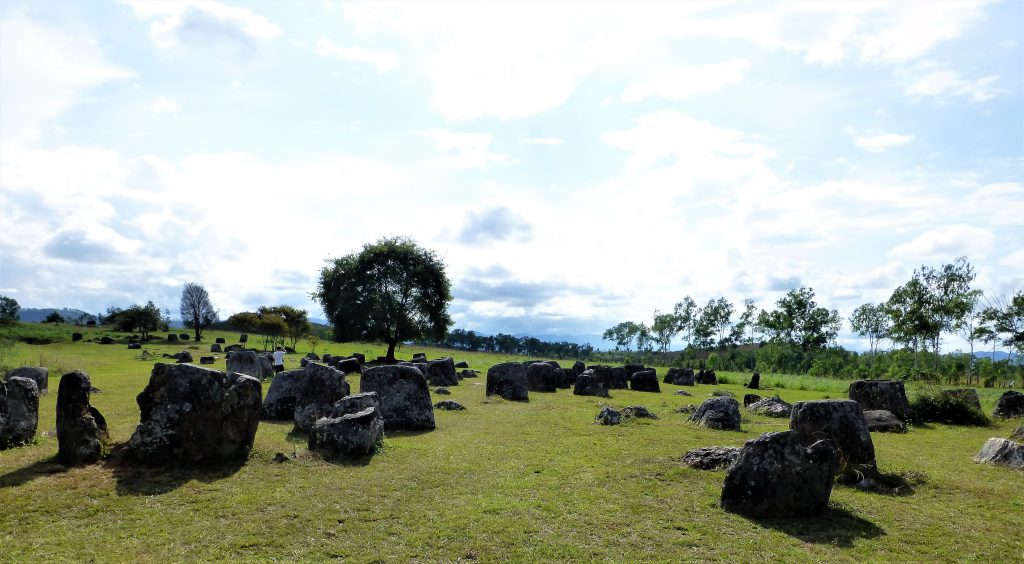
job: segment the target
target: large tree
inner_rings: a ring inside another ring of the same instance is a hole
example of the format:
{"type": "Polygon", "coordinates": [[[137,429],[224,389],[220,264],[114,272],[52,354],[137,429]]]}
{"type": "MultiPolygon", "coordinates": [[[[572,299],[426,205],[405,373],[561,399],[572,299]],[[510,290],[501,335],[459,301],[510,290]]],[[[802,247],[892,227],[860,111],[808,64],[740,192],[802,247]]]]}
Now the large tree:
{"type": "Polygon", "coordinates": [[[432,251],[421,247],[408,237],[383,238],[375,243],[364,245],[362,251],[334,259],[321,270],[319,286],[314,294],[332,324],[335,340],[342,341],[358,339],[380,340],[388,345],[387,358],[393,359],[395,347],[402,342],[426,337],[439,339],[443,337],[452,323],[447,304],[452,300],[450,283],[442,260],[432,251]]]}
{"type": "Polygon", "coordinates": [[[218,311],[212,306],[207,290],[197,283],[191,282],[184,285],[180,302],[180,312],[184,326],[193,329],[196,341],[200,341],[203,330],[219,320],[218,311]]]}
{"type": "Polygon", "coordinates": [[[784,342],[799,346],[804,351],[822,348],[834,340],[842,326],[842,321],[837,310],[817,306],[813,288],[802,287],[790,291],[777,301],[775,310],[771,312],[762,311],[758,318],[758,325],[764,328],[772,336],[772,340],[784,342]]]}
{"type": "Polygon", "coordinates": [[[874,368],[878,343],[889,334],[889,318],[886,313],[884,304],[877,304],[867,303],[856,308],[849,319],[852,330],[859,335],[869,339],[869,350],[871,354],[871,375],[874,376],[874,368]]]}
{"type": "Polygon", "coordinates": [[[683,300],[675,304],[673,312],[676,318],[677,324],[677,332],[685,332],[686,336],[685,341],[688,347],[691,343],[695,324],[700,314],[700,309],[692,297],[686,296],[683,300]]]}
{"type": "Polygon", "coordinates": [[[18,321],[18,314],[20,310],[20,306],[15,299],[5,296],[0,296],[0,326],[11,325],[18,321]]]}

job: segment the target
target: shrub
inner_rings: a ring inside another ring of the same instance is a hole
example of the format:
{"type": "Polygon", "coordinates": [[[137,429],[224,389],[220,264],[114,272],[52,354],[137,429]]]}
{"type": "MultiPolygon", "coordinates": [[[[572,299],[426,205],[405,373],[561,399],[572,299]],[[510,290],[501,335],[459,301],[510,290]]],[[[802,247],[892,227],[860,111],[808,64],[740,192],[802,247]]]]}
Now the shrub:
{"type": "Polygon", "coordinates": [[[914,422],[936,422],[960,425],[987,426],[991,423],[986,415],[965,401],[963,397],[942,393],[940,389],[922,390],[910,404],[911,412],[910,418],[914,422]]]}
{"type": "Polygon", "coordinates": [[[76,333],[72,333],[72,341],[74,342],[81,341],[83,338],[83,334],[78,332],[74,332],[76,333]]]}

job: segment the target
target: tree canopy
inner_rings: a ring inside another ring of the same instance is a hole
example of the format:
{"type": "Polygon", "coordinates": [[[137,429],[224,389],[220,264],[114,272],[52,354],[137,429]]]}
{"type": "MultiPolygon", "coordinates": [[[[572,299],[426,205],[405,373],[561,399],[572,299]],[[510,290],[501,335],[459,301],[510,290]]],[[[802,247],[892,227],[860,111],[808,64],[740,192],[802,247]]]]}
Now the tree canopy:
{"type": "Polygon", "coordinates": [[[452,299],[450,283],[443,262],[433,251],[422,248],[409,237],[383,238],[374,243],[364,245],[361,251],[333,259],[321,271],[317,291],[312,295],[319,301],[333,328],[334,337],[338,342],[362,339],[382,341],[388,345],[387,358],[394,358],[395,346],[404,341],[426,338],[443,338],[453,321],[448,313],[448,304],[452,299]]]}

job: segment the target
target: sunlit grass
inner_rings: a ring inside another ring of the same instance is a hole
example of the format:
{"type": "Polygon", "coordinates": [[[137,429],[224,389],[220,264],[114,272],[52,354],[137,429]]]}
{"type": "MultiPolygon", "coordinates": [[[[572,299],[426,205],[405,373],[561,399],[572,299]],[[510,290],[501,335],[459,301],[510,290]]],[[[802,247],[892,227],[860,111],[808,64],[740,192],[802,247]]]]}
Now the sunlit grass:
{"type": "MultiPolygon", "coordinates": [[[[873,435],[881,471],[913,477],[916,485],[912,495],[888,496],[837,485],[830,514],[813,520],[752,521],[717,508],[724,473],[692,471],[679,462],[686,450],[707,445],[738,445],[765,432],[785,429],[788,422],[745,413],[741,433],[694,428],[675,408],[704,401],[715,390],[728,390],[741,397],[750,374],[720,373],[721,386],[663,386],[660,394],[615,390],[610,398],[576,397],[564,389],[552,394],[532,393],[527,404],[484,396],[485,371],[492,363],[522,358],[478,353],[454,353],[482,374],[449,389],[466,412],[438,412],[435,432],[391,435],[378,456],[355,464],[330,464],[306,450],[303,438],[290,435],[291,424],[261,422],[253,452],[244,466],[198,470],[135,468],[114,462],[68,470],[50,460],[56,451],[54,410],[59,373],[85,367],[100,390],[92,401],[107,418],[115,443],[127,441],[139,419],[136,396],[146,384],[154,360],[142,360],[124,344],[67,343],[38,346],[18,344],[9,355],[15,362],[50,366],[52,392],[41,400],[40,435],[35,445],[0,452],[0,561],[324,560],[338,558],[356,561],[651,561],[777,561],[826,562],[895,561],[1019,561],[1024,558],[1019,516],[1024,513],[1023,473],[971,463],[971,458],[989,436],[1005,436],[1021,422],[998,421],[990,428],[944,426],[914,427],[906,435],[873,435]],[[648,406],[660,419],[606,427],[592,423],[602,404],[648,406]],[[273,462],[277,451],[296,458],[286,463],[273,462]],[[674,395],[683,388],[694,396],[674,395]]],[[[762,373],[763,395],[778,394],[787,401],[844,396],[848,382],[762,373]]],[[[194,346],[204,355],[217,335],[234,343],[237,333],[210,333],[202,343],[148,343],[145,348],[156,356],[194,346]]],[[[317,353],[380,355],[384,349],[374,344],[324,344],[317,353]]],[[[452,352],[408,346],[398,352],[405,359],[422,350],[432,357],[452,352]]],[[[983,407],[990,413],[998,390],[982,390],[983,407]]],[[[297,367],[300,354],[287,357],[287,368],[297,367]]],[[[223,355],[217,353],[216,368],[224,368],[223,355]]]]}

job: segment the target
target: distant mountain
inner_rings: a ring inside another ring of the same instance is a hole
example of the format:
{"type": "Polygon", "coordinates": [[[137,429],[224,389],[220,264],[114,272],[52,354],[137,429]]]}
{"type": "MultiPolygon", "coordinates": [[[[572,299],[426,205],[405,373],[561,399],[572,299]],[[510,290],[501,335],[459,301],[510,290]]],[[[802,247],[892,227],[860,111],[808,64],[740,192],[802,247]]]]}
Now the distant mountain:
{"type": "Polygon", "coordinates": [[[95,315],[77,309],[65,308],[23,308],[19,310],[19,320],[23,322],[35,323],[42,322],[53,312],[57,312],[64,318],[66,322],[73,322],[80,318],[84,314],[94,319],[95,315]]]}
{"type": "Polygon", "coordinates": [[[997,351],[993,354],[991,351],[987,352],[982,352],[976,351],[974,354],[975,358],[986,358],[993,359],[994,362],[1005,360],[1009,358],[1016,358],[1019,356],[1013,353],[1008,353],[1001,351],[997,351]]]}

